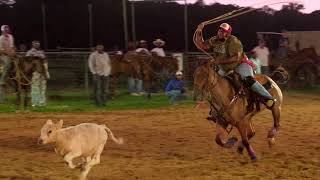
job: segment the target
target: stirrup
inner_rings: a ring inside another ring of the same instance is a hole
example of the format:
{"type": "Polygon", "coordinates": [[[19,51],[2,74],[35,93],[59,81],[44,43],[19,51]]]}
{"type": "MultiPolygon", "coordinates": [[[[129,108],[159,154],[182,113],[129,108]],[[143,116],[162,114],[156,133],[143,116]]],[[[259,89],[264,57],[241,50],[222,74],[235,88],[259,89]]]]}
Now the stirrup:
{"type": "Polygon", "coordinates": [[[272,108],[275,104],[277,100],[275,99],[267,99],[265,103],[265,104],[267,107],[268,108],[272,108]]]}

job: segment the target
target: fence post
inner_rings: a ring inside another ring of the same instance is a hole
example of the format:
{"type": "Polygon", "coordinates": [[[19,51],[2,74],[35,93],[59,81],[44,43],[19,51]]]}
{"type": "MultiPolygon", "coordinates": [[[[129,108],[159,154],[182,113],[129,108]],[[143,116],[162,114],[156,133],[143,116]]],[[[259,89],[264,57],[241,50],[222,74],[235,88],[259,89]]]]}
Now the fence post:
{"type": "Polygon", "coordinates": [[[89,92],[89,76],[88,72],[89,74],[88,69],[88,65],[86,56],[84,56],[84,70],[85,74],[84,72],[84,78],[85,82],[84,82],[86,94],[87,93],[89,92]]]}

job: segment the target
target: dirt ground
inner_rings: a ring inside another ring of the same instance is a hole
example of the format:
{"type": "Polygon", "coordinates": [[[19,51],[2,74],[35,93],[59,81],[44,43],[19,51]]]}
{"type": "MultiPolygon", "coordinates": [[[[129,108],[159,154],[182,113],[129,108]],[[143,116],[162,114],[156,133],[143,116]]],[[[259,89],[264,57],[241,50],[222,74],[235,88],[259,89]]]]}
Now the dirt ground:
{"type": "Polygon", "coordinates": [[[190,107],[171,107],[153,110],[139,110],[117,111],[98,113],[52,113],[0,114],[0,179],[75,179],[80,170],[71,170],[63,163],[62,158],[55,154],[53,149],[50,145],[40,146],[36,144],[41,128],[47,119],[57,120],[63,119],[66,126],[78,124],[84,122],[93,122],[108,125],[116,136],[125,138],[125,144],[120,146],[109,140],[102,155],[102,163],[92,168],[88,179],[93,180],[107,179],[112,180],[123,179],[127,180],[134,179],[158,180],[193,179],[199,180],[206,179],[312,179],[320,179],[320,96],[293,93],[285,96],[285,104],[283,108],[281,122],[282,127],[280,133],[277,137],[275,147],[269,148],[266,138],[267,132],[272,125],[271,112],[263,112],[253,119],[256,130],[256,135],[251,141],[259,159],[257,163],[251,163],[246,153],[242,157],[236,153],[236,148],[230,149],[223,149],[214,143],[215,127],[205,119],[208,109],[197,109],[190,107]]]}

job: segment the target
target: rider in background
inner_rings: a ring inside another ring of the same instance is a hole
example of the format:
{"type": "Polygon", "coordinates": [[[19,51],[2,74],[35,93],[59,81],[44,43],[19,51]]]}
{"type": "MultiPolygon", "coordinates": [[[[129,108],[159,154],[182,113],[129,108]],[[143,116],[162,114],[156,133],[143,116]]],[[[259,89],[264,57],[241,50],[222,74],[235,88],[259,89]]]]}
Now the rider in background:
{"type": "Polygon", "coordinates": [[[3,85],[5,82],[5,78],[7,75],[11,67],[11,55],[12,57],[15,53],[14,39],[13,37],[10,33],[10,29],[8,25],[2,25],[1,27],[0,46],[0,60],[2,60],[4,64],[3,72],[2,72],[0,80],[0,85],[3,85]]]}
{"type": "Polygon", "coordinates": [[[139,43],[139,48],[136,49],[136,52],[139,53],[149,55],[151,55],[150,51],[148,49],[148,42],[144,40],[140,40],[139,43]]]}
{"type": "Polygon", "coordinates": [[[11,55],[12,57],[15,53],[14,39],[12,35],[10,33],[10,29],[8,25],[2,25],[1,27],[0,46],[0,61],[2,61],[3,65],[0,80],[0,103],[3,103],[4,101],[5,93],[4,95],[5,90],[3,86],[5,83],[5,79],[8,73],[11,68],[11,55]]]}
{"type": "Polygon", "coordinates": [[[266,106],[272,107],[276,101],[270,94],[254,77],[253,69],[255,65],[250,61],[244,53],[242,44],[240,40],[235,36],[231,35],[232,29],[230,25],[226,23],[222,23],[219,27],[219,29],[216,36],[213,37],[208,40],[204,41],[202,31],[204,27],[204,23],[199,25],[196,31],[196,42],[199,47],[204,50],[213,50],[214,56],[215,59],[220,68],[218,73],[222,76],[225,76],[229,72],[233,70],[240,74],[241,78],[249,88],[263,97],[265,101],[266,106]]]}
{"type": "Polygon", "coordinates": [[[156,47],[152,49],[151,52],[151,53],[161,57],[165,57],[166,56],[165,52],[163,48],[165,44],[165,41],[164,41],[160,39],[155,39],[157,40],[153,41],[153,45],[156,47]]]}

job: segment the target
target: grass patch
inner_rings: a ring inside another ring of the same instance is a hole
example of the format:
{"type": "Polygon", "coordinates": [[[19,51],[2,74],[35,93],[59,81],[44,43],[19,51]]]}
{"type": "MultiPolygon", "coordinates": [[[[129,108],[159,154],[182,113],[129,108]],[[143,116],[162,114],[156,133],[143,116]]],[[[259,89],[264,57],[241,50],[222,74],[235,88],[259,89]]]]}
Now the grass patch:
{"type": "MultiPolygon", "coordinates": [[[[88,93],[82,91],[68,92],[63,92],[55,91],[53,92],[49,92],[48,96],[49,98],[48,103],[46,107],[29,107],[28,110],[35,112],[95,112],[113,110],[138,109],[148,109],[165,107],[170,105],[167,97],[162,93],[157,94],[153,94],[150,100],[143,96],[131,96],[125,92],[121,92],[114,100],[109,100],[106,107],[96,107],[93,100],[88,93]]],[[[14,112],[16,111],[14,103],[15,101],[14,96],[9,96],[7,102],[4,104],[0,104],[0,112],[14,112]]],[[[181,105],[185,105],[193,103],[190,97],[186,100],[180,102],[181,105]]]]}

